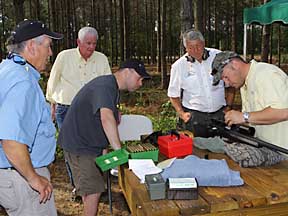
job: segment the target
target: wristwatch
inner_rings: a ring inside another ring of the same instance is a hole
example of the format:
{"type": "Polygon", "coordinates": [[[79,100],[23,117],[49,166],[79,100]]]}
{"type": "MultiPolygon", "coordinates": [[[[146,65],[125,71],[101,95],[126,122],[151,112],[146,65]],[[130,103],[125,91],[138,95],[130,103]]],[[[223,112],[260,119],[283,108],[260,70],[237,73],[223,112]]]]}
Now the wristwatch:
{"type": "Polygon", "coordinates": [[[243,112],[243,116],[245,123],[249,123],[249,118],[250,116],[249,112],[243,112]]]}

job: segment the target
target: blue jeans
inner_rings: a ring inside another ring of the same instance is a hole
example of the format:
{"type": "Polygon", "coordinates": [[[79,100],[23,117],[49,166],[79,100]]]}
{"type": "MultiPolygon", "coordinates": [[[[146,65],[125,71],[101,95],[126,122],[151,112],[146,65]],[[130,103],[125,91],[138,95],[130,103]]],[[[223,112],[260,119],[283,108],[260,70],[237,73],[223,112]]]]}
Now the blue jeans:
{"type": "MultiPolygon", "coordinates": [[[[59,131],[62,126],[63,122],[69,107],[69,105],[67,105],[57,104],[56,107],[56,114],[55,112],[56,117],[56,121],[58,129],[59,131]]],[[[67,161],[65,157],[65,163],[69,178],[72,186],[75,187],[72,175],[72,172],[70,166],[67,161]]]]}
{"type": "Polygon", "coordinates": [[[61,127],[63,123],[64,119],[69,107],[69,105],[67,105],[57,104],[56,107],[56,114],[55,112],[56,117],[56,121],[58,129],[60,130],[61,127]]]}

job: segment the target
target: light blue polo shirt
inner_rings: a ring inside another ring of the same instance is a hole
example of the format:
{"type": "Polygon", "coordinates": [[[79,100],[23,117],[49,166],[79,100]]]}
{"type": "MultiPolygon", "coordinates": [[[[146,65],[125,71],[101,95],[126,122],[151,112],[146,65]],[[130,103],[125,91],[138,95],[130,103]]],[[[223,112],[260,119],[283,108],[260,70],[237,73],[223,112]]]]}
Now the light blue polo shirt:
{"type": "Polygon", "coordinates": [[[13,140],[28,146],[33,167],[37,168],[49,165],[54,160],[56,145],[55,133],[56,131],[51,118],[49,105],[46,101],[38,82],[40,78],[40,74],[29,64],[22,65],[14,63],[13,60],[7,59],[0,64],[0,168],[5,168],[13,166],[8,161],[2,147],[1,140],[13,140]]]}

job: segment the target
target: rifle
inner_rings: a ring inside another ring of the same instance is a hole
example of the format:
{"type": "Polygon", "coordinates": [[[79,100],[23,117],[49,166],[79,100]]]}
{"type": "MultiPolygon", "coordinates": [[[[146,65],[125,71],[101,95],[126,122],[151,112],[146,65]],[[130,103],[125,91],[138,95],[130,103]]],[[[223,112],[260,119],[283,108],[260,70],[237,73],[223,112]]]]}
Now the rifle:
{"type": "Polygon", "coordinates": [[[230,127],[227,126],[224,121],[222,121],[215,119],[211,119],[212,123],[211,127],[210,125],[210,131],[211,129],[213,135],[227,138],[232,141],[239,142],[253,146],[258,148],[262,147],[266,147],[271,150],[276,151],[282,152],[283,153],[288,154],[288,150],[286,149],[273,144],[254,137],[255,130],[256,129],[252,127],[233,125],[230,127]]]}

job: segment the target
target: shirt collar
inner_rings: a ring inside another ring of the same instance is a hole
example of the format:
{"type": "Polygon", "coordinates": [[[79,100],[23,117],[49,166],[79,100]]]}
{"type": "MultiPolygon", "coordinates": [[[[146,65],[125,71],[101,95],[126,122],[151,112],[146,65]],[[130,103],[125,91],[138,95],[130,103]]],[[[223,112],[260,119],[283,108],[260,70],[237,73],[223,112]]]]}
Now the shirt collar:
{"type": "Polygon", "coordinates": [[[40,74],[31,64],[27,63],[24,65],[26,71],[28,72],[32,72],[31,73],[35,79],[39,81],[41,76],[40,74]]]}
{"type": "Polygon", "coordinates": [[[253,68],[257,63],[253,58],[250,62],[250,67],[247,75],[245,81],[244,86],[247,86],[248,82],[248,81],[253,74],[253,68]]]}

